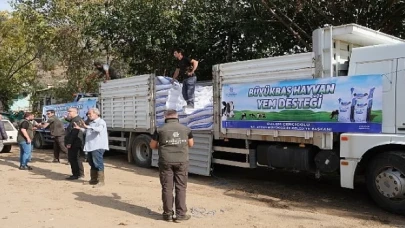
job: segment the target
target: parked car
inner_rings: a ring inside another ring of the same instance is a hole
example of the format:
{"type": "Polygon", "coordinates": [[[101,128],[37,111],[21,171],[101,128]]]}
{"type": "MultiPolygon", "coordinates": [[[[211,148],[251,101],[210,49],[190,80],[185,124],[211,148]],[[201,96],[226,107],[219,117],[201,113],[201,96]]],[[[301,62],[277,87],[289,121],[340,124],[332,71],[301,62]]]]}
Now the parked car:
{"type": "Polygon", "coordinates": [[[5,119],[1,120],[4,124],[4,126],[8,136],[8,138],[7,140],[3,140],[4,147],[2,148],[0,148],[0,151],[3,153],[7,153],[11,151],[12,145],[17,145],[17,137],[18,131],[9,120],[3,120],[5,119]]]}

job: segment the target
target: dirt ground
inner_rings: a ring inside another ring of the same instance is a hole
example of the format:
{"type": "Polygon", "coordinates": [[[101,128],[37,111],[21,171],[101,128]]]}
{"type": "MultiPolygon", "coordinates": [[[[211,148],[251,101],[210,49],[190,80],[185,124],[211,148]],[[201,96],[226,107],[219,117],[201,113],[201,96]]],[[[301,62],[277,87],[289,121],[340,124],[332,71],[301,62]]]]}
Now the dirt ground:
{"type": "MultiPolygon", "coordinates": [[[[214,167],[214,177],[190,176],[187,199],[189,212],[192,216],[191,220],[179,223],[171,223],[161,220],[162,209],[160,187],[157,169],[143,169],[127,163],[124,155],[106,155],[106,185],[96,190],[82,181],[67,181],[63,179],[70,174],[70,167],[63,158],[62,164],[52,164],[52,150],[35,150],[33,156],[32,171],[24,171],[18,170],[19,151],[14,147],[12,153],[0,154],[0,227],[5,228],[33,227],[37,228],[66,227],[72,228],[91,227],[214,227],[300,227],[405,227],[405,218],[387,213],[377,208],[368,197],[363,185],[355,190],[341,189],[337,178],[327,178],[319,181],[308,175],[262,170],[250,170],[226,167],[214,167]]],[[[86,179],[90,168],[85,163],[86,179]]]]}

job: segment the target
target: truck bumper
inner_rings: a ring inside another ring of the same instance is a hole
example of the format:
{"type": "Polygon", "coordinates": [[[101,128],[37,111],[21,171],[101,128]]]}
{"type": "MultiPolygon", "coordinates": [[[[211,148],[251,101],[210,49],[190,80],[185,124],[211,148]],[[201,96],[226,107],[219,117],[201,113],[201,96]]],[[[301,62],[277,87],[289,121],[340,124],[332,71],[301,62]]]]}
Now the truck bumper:
{"type": "Polygon", "coordinates": [[[340,164],[340,173],[341,183],[341,187],[345,188],[354,189],[354,181],[355,173],[357,166],[360,161],[359,159],[341,159],[340,164]]]}

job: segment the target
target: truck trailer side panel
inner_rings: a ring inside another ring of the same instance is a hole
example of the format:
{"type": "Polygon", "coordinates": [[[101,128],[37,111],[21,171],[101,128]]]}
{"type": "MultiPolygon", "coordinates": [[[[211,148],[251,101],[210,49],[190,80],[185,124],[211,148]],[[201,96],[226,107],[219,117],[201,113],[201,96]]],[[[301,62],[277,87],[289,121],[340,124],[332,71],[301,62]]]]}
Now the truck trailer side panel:
{"type": "Polygon", "coordinates": [[[142,75],[109,81],[106,83],[101,83],[100,90],[100,99],[102,116],[106,123],[109,130],[132,132],[149,132],[153,131],[154,125],[154,104],[153,99],[154,89],[153,85],[154,81],[153,75],[142,75]]]}
{"type": "Polygon", "coordinates": [[[263,130],[253,129],[225,129],[221,127],[221,101],[222,85],[226,84],[256,82],[269,82],[278,80],[299,79],[310,79],[314,77],[314,56],[312,52],[308,53],[268,58],[217,65],[213,67],[214,83],[214,134],[216,139],[227,138],[246,139],[255,140],[272,141],[287,140],[299,143],[312,143],[312,132],[292,131],[263,130]]]}

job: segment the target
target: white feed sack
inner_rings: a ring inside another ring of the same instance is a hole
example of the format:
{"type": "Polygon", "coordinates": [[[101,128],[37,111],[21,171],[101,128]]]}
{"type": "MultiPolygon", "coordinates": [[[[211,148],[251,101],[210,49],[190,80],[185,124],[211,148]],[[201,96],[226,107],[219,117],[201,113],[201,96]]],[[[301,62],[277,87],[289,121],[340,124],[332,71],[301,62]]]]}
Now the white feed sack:
{"type": "Polygon", "coordinates": [[[189,127],[193,130],[211,130],[213,126],[213,90],[212,86],[196,86],[195,93],[195,100],[194,108],[191,113],[184,113],[183,108],[186,104],[182,95],[182,84],[177,82],[172,84],[170,77],[156,76],[156,122],[158,126],[162,126],[164,123],[164,111],[170,109],[176,110],[179,114],[179,121],[180,123],[189,127]]]}
{"type": "Polygon", "coordinates": [[[374,87],[369,89],[361,88],[363,89],[355,88],[351,88],[352,101],[352,105],[354,110],[354,116],[353,118],[354,122],[359,123],[366,123],[369,118],[368,114],[369,115],[372,109],[373,100],[373,96],[375,89],[374,87]]]}
{"type": "Polygon", "coordinates": [[[338,99],[339,103],[339,109],[338,122],[346,123],[350,122],[351,108],[351,102],[349,101],[344,101],[340,98],[338,99]]]}

